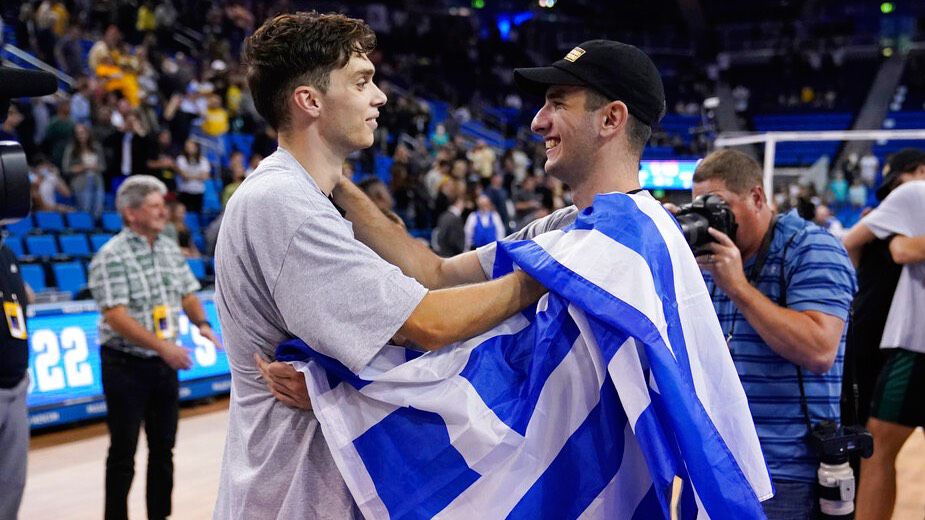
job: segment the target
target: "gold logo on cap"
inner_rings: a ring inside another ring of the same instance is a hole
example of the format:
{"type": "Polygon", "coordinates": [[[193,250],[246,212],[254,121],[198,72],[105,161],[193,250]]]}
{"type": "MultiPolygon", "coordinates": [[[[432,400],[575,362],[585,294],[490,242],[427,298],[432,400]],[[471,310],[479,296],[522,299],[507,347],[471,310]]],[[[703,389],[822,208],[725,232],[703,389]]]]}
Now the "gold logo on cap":
{"type": "Polygon", "coordinates": [[[579,47],[575,47],[563,58],[570,62],[575,62],[579,58],[587,52],[579,47]]]}

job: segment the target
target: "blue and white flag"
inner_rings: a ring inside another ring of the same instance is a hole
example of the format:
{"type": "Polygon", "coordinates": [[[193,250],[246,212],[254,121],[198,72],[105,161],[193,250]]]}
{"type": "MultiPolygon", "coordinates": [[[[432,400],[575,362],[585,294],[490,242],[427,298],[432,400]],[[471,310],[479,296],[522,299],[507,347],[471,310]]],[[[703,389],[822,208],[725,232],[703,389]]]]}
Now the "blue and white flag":
{"type": "Polygon", "coordinates": [[[682,518],[765,518],[759,502],[772,496],[771,483],[744,394],[699,269],[674,219],[655,200],[644,195],[599,195],[567,230],[549,232],[528,241],[499,243],[494,275],[502,275],[516,265],[550,288],[534,309],[515,316],[481,336],[425,355],[387,345],[369,366],[356,374],[298,341],[283,343],[277,351],[279,360],[290,361],[305,373],[314,409],[335,461],[366,518],[440,518],[469,520],[487,518],[668,518],[674,476],[684,482],[679,505],[682,518]]]}

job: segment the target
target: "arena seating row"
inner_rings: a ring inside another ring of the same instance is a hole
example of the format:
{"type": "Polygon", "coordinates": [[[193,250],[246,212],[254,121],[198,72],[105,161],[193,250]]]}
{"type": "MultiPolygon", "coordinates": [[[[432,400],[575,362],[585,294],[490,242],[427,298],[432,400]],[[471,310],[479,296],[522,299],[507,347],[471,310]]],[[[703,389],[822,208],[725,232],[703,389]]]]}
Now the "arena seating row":
{"type": "MultiPolygon", "coordinates": [[[[846,130],[850,128],[854,118],[854,114],[846,112],[816,112],[812,113],[789,113],[754,115],[753,124],[755,130],[760,132],[783,131],[838,130],[846,130]]],[[[843,141],[810,141],[808,142],[790,142],[778,143],[776,147],[775,162],[777,166],[803,166],[810,165],[824,155],[833,160],[843,141]]]]}
{"type": "MultiPolygon", "coordinates": [[[[4,242],[13,251],[20,263],[24,278],[36,292],[53,291],[65,293],[71,298],[77,296],[86,288],[88,264],[93,255],[122,228],[122,221],[117,212],[105,211],[98,221],[85,212],[71,212],[67,213],[40,211],[6,227],[4,242]]],[[[202,231],[215,215],[187,213],[186,224],[199,251],[205,250],[205,241],[202,231]]],[[[187,260],[196,278],[205,283],[211,282],[212,260],[206,257],[187,260]]]]}
{"type": "MultiPolygon", "coordinates": [[[[890,112],[884,120],[882,127],[890,130],[913,129],[921,129],[924,121],[925,123],[925,111],[901,111],[897,112],[890,112]]],[[[903,148],[910,147],[925,148],[925,140],[893,140],[874,143],[873,152],[880,160],[882,165],[885,161],[887,156],[903,148]]]]}
{"type": "MultiPolygon", "coordinates": [[[[67,261],[46,261],[20,264],[21,273],[25,282],[37,293],[52,291],[66,293],[69,299],[80,297],[87,287],[88,260],[69,260],[67,261]]],[[[211,279],[212,263],[211,259],[201,258],[189,258],[187,262],[196,278],[202,282],[208,283],[211,279]]]]}

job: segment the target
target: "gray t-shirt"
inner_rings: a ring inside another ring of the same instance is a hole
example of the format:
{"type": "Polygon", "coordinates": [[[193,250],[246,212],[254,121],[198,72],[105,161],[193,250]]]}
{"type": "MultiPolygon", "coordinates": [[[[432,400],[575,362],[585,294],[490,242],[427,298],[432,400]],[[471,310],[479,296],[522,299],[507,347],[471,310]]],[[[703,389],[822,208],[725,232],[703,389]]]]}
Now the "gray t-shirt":
{"type": "Polygon", "coordinates": [[[271,357],[278,342],[297,336],[318,352],[336,359],[356,372],[367,364],[404,323],[428,291],[354,238],[352,227],[340,214],[303,168],[287,151],[280,149],[263,160],[239,188],[225,210],[216,250],[216,303],[232,374],[232,387],[228,429],[217,502],[213,515],[215,519],[314,518],[342,519],[360,515],[335,464],[313,413],[290,408],[274,399],[261,379],[253,357],[256,351],[271,357]]]}
{"type": "MultiPolygon", "coordinates": [[[[558,210],[542,218],[533,221],[520,230],[513,233],[504,238],[505,241],[528,240],[546,232],[563,228],[573,223],[579,213],[575,206],[569,206],[558,210]]],[[[491,279],[497,246],[497,241],[475,249],[486,278],[491,279]]]]}
{"type": "MultiPolygon", "coordinates": [[[[925,354],[925,320],[921,319],[921,312],[925,305],[925,262],[904,265],[896,288],[881,341],[881,348],[900,348],[925,354]]],[[[860,221],[865,225],[881,240],[895,234],[912,237],[925,234],[925,181],[910,181],[897,188],[874,210],[860,221]]]]}

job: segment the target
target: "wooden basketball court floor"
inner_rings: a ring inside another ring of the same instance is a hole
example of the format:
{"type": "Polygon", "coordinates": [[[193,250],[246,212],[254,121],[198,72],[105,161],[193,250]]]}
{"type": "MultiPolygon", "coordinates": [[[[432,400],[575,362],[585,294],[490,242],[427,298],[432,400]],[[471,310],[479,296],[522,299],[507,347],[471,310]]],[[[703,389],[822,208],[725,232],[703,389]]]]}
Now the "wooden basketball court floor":
{"type": "MultiPolygon", "coordinates": [[[[103,489],[105,456],[108,444],[107,430],[102,422],[52,433],[38,434],[33,437],[29,457],[28,479],[20,514],[21,520],[69,520],[100,519],[103,515],[103,489]]],[[[173,494],[173,520],[210,519],[217,491],[218,479],[227,422],[227,398],[212,403],[182,410],[175,453],[175,482],[173,494]]],[[[925,520],[925,438],[920,428],[905,446],[899,456],[898,497],[894,520],[925,520]]],[[[146,446],[141,440],[136,458],[136,474],[130,497],[129,512],[132,519],[145,519],[144,501],[146,446]]]]}

